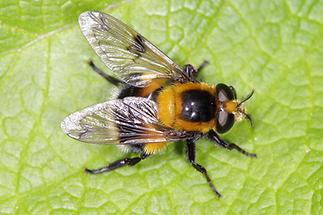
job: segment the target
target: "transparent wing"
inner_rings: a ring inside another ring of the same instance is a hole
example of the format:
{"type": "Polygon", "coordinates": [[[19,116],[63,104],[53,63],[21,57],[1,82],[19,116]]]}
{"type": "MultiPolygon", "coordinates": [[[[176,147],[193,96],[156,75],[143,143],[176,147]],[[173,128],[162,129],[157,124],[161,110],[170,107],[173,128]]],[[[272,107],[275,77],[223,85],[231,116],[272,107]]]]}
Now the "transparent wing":
{"type": "Polygon", "coordinates": [[[187,77],[182,71],[180,67],[142,36],[134,30],[119,20],[109,15],[98,12],[84,12],[79,17],[79,23],[82,32],[92,47],[107,67],[112,70],[116,74],[118,78],[131,85],[139,87],[143,87],[150,83],[151,79],[161,78],[170,79],[181,82],[189,81],[187,77]]]}
{"type": "Polygon", "coordinates": [[[106,144],[114,143],[117,144],[132,144],[153,143],[157,143],[182,140],[191,136],[192,135],[186,132],[175,131],[172,129],[162,126],[157,119],[157,112],[156,103],[148,99],[137,97],[127,97],[123,99],[112,100],[104,103],[94,105],[72,114],[64,119],[61,124],[62,130],[69,136],[77,140],[89,143],[106,144]]]}

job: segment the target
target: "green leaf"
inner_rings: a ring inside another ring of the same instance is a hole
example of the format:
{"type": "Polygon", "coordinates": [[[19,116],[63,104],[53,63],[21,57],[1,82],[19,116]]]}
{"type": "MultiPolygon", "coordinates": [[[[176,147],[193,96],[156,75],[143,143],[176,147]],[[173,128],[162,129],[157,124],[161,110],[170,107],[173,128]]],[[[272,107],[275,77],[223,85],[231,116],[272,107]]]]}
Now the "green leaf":
{"type": "Polygon", "coordinates": [[[61,1],[0,1],[0,10],[0,214],[7,214],[109,214],[113,213],[164,214],[169,213],[182,214],[323,214],[323,64],[323,0],[263,1],[259,0],[239,1],[113,1],[79,0],[61,1]],[[211,192],[204,178],[186,162],[182,143],[170,144],[165,151],[148,159],[133,167],[126,167],[107,174],[92,176],[84,173],[84,167],[96,168],[126,156],[115,147],[84,144],[68,138],[60,129],[60,122],[67,115],[90,105],[108,100],[116,89],[92,72],[86,62],[90,59],[100,62],[78,29],[77,16],[85,10],[99,10],[113,15],[132,26],[159,47],[180,65],[190,63],[197,66],[205,59],[211,61],[199,77],[210,83],[222,82],[235,86],[240,98],[254,88],[256,93],[248,103],[248,110],[255,122],[255,129],[251,130],[247,122],[237,123],[225,138],[258,155],[258,159],[251,159],[236,152],[218,148],[206,140],[200,140],[197,145],[197,160],[208,169],[210,176],[223,197],[219,201],[211,192]]]}

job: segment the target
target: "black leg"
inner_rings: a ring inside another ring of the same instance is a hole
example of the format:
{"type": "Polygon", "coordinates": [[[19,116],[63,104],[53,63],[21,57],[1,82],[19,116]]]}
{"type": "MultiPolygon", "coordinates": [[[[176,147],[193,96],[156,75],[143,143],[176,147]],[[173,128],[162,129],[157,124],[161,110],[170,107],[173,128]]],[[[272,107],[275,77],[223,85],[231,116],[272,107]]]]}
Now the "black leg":
{"type": "Polygon", "coordinates": [[[184,65],[183,73],[185,73],[189,78],[192,82],[197,82],[196,78],[198,74],[209,62],[205,60],[204,60],[202,64],[197,68],[199,69],[195,69],[191,64],[184,65]]]}
{"type": "Polygon", "coordinates": [[[230,150],[234,149],[243,154],[250,157],[257,157],[257,155],[253,153],[250,153],[241,148],[237,145],[233,143],[229,143],[223,140],[217,135],[215,131],[211,130],[207,135],[210,140],[218,145],[227,149],[230,150]]]}
{"type": "Polygon", "coordinates": [[[136,165],[138,163],[142,160],[146,158],[149,155],[144,154],[139,157],[129,158],[121,159],[123,160],[118,160],[112,163],[107,166],[101,168],[95,169],[85,169],[86,172],[92,174],[98,174],[111,171],[116,169],[127,165],[132,166],[136,165]]]}
{"type": "Polygon", "coordinates": [[[198,73],[204,69],[205,67],[206,66],[210,63],[206,60],[204,60],[201,65],[197,68],[197,73],[198,73]]]}
{"type": "Polygon", "coordinates": [[[209,186],[215,195],[219,198],[221,197],[221,194],[217,191],[210,178],[208,175],[207,171],[204,167],[199,164],[195,162],[195,145],[194,141],[187,140],[186,147],[187,145],[187,156],[189,161],[194,168],[198,171],[203,174],[207,181],[209,186]]]}
{"type": "Polygon", "coordinates": [[[110,83],[116,86],[119,86],[119,84],[123,83],[123,82],[116,78],[107,74],[101,70],[94,64],[92,60],[90,60],[89,63],[90,66],[93,70],[95,72],[105,79],[110,83]]]}
{"type": "Polygon", "coordinates": [[[197,70],[190,64],[186,64],[188,65],[184,65],[183,72],[184,73],[185,73],[190,80],[190,81],[195,82],[196,82],[196,79],[195,78],[197,74],[197,70]]]}

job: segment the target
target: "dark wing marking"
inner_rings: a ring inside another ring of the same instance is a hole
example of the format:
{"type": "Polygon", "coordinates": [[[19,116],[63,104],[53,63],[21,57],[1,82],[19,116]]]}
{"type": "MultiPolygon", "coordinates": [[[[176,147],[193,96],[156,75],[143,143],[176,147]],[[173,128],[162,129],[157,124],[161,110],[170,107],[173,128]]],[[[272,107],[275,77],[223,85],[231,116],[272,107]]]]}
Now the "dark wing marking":
{"type": "Polygon", "coordinates": [[[79,23],[82,32],[92,47],[107,67],[115,73],[118,78],[131,85],[139,87],[143,87],[150,83],[152,79],[161,78],[169,79],[181,82],[189,81],[188,77],[183,73],[181,68],[156,47],[134,30],[119,20],[109,15],[98,12],[84,12],[79,17],[79,23]]]}
{"type": "Polygon", "coordinates": [[[106,144],[114,143],[117,144],[135,144],[165,142],[182,140],[190,137],[192,135],[187,132],[176,131],[160,124],[157,118],[157,110],[156,103],[148,99],[137,97],[127,97],[123,99],[112,100],[104,103],[94,105],[72,114],[64,119],[61,124],[62,130],[69,136],[77,140],[89,143],[106,144]]]}

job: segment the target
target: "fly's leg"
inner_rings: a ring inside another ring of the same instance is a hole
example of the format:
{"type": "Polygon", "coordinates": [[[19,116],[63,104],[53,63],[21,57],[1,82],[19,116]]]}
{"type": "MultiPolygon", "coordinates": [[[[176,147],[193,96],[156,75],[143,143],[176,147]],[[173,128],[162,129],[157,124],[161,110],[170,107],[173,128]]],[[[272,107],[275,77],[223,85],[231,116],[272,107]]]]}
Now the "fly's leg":
{"type": "Polygon", "coordinates": [[[201,65],[197,68],[197,73],[198,73],[204,69],[209,63],[207,60],[204,60],[201,65]]]}
{"type": "Polygon", "coordinates": [[[97,67],[91,59],[89,62],[88,61],[90,67],[92,68],[94,72],[98,74],[110,83],[116,86],[118,86],[122,83],[123,83],[122,81],[114,77],[107,74],[97,67]]]}
{"type": "Polygon", "coordinates": [[[257,155],[253,153],[248,152],[245,150],[241,148],[237,145],[233,143],[229,143],[223,140],[217,135],[215,131],[211,130],[207,135],[210,140],[218,145],[227,149],[230,150],[234,149],[243,154],[249,157],[257,157],[257,155]]]}
{"type": "Polygon", "coordinates": [[[187,157],[192,166],[203,175],[206,179],[209,186],[215,195],[219,198],[221,197],[221,195],[217,190],[211,180],[208,174],[206,169],[201,165],[197,163],[196,164],[195,157],[195,142],[191,140],[187,140],[186,146],[187,148],[187,157]]]}
{"type": "Polygon", "coordinates": [[[111,163],[108,165],[107,166],[96,169],[90,169],[86,168],[85,171],[86,172],[92,174],[98,174],[111,171],[116,169],[127,165],[129,166],[133,166],[140,162],[142,160],[149,156],[145,154],[143,154],[138,157],[128,158],[121,159],[111,163]]]}
{"type": "Polygon", "coordinates": [[[184,65],[183,72],[190,80],[190,81],[194,82],[198,82],[197,81],[195,77],[197,76],[197,70],[190,64],[185,64],[187,65],[184,65]]]}
{"type": "Polygon", "coordinates": [[[183,73],[184,73],[189,77],[190,81],[195,82],[197,82],[196,78],[198,74],[209,62],[205,60],[204,60],[202,64],[197,68],[199,69],[195,69],[191,64],[186,64],[183,69],[183,73]]]}

